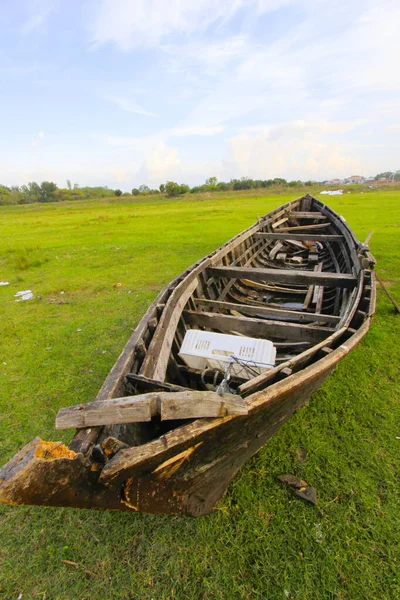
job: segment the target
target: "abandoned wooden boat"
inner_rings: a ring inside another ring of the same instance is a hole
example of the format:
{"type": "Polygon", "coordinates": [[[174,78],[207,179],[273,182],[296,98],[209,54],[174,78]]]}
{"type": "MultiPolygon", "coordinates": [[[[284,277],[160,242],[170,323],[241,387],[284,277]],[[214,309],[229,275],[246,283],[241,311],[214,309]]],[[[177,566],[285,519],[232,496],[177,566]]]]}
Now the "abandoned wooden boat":
{"type": "Polygon", "coordinates": [[[367,332],[375,306],[374,261],[367,245],[359,242],[344,220],[316,198],[307,195],[274,210],[224,245],[189,268],[163,289],[145,314],[105,381],[93,403],[61,410],[57,418],[57,427],[76,427],[77,431],[68,447],[59,442],[45,442],[37,438],[20,451],[0,472],[0,501],[6,503],[152,512],[201,516],[212,510],[243,463],[263,446],[292,414],[299,409],[367,332]],[[205,336],[198,348],[204,349],[216,333],[246,349],[225,352],[223,362],[215,364],[204,357],[193,366],[182,351],[187,336],[205,336]],[[270,344],[269,362],[253,361],[255,345],[264,341],[270,344]],[[246,346],[248,338],[252,340],[253,350],[246,346]]]}

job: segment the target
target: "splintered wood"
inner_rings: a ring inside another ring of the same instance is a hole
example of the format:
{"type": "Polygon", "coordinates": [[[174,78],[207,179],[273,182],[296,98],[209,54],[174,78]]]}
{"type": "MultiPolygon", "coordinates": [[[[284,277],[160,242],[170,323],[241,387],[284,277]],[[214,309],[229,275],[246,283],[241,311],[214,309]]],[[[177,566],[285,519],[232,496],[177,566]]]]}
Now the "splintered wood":
{"type": "Polygon", "coordinates": [[[217,392],[190,391],[184,392],[167,392],[149,393],[89,403],[60,409],[56,418],[56,429],[79,428],[101,425],[112,425],[137,422],[148,422],[153,417],[159,415],[161,420],[190,419],[208,417],[222,417],[230,415],[244,415],[248,412],[246,403],[241,396],[228,394],[221,396],[217,392]]]}

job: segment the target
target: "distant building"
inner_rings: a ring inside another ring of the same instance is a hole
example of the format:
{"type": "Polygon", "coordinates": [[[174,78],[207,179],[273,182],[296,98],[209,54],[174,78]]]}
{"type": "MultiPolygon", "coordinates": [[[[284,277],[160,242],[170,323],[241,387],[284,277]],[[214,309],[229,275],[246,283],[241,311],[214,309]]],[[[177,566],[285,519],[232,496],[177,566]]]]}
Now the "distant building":
{"type": "Polygon", "coordinates": [[[363,176],[355,175],[346,179],[346,183],[349,184],[361,184],[365,183],[365,179],[363,176]]]}

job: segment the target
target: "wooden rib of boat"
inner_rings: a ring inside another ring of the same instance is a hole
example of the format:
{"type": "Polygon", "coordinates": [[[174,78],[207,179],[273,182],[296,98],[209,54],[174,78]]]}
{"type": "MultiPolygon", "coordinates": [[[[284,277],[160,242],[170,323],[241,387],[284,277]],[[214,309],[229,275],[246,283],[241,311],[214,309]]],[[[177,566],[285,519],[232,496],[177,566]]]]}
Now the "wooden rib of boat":
{"type": "Polygon", "coordinates": [[[79,427],[69,445],[34,439],[0,470],[0,501],[6,503],[138,511],[199,516],[211,512],[240,467],[266,443],[292,414],[304,404],[367,332],[375,309],[374,261],[367,245],[359,242],[343,219],[315,198],[307,195],[272,211],[230,241],[189,268],[161,291],[140,322],[106,379],[94,402],[60,411],[57,420],[58,427],[79,427]],[[179,354],[185,333],[191,329],[267,339],[273,342],[277,352],[275,366],[260,374],[244,379],[233,377],[229,380],[230,393],[217,394],[217,387],[225,377],[224,372],[190,369],[179,354]]]}

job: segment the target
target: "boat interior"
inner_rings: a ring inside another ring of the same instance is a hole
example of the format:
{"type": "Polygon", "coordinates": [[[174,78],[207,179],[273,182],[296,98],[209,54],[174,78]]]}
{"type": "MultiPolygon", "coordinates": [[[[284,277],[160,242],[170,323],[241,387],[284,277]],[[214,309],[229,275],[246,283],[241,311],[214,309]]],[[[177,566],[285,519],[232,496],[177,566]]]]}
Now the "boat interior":
{"type": "MultiPolygon", "coordinates": [[[[327,355],[354,334],[368,316],[373,313],[375,301],[371,277],[374,261],[367,245],[360,244],[343,219],[314,197],[307,195],[284,205],[260,218],[258,222],[188,269],[162,290],[143,318],[128,345],[130,357],[118,371],[118,363],[109,377],[114,386],[113,396],[133,396],[155,391],[174,392],[188,390],[228,392],[246,398],[293,374],[327,355]],[[275,362],[261,373],[249,367],[243,376],[230,375],[223,369],[190,367],[180,354],[186,334],[190,329],[272,341],[276,352],[275,362]]],[[[152,439],[180,425],[182,421],[160,421],[153,419],[151,424],[137,424],[130,429],[142,434],[146,431],[145,440],[152,439]]],[[[144,443],[126,432],[115,428],[106,430],[104,434],[117,434],[130,444],[144,443]]],[[[110,382],[106,381],[98,397],[109,393],[110,382]]]]}

